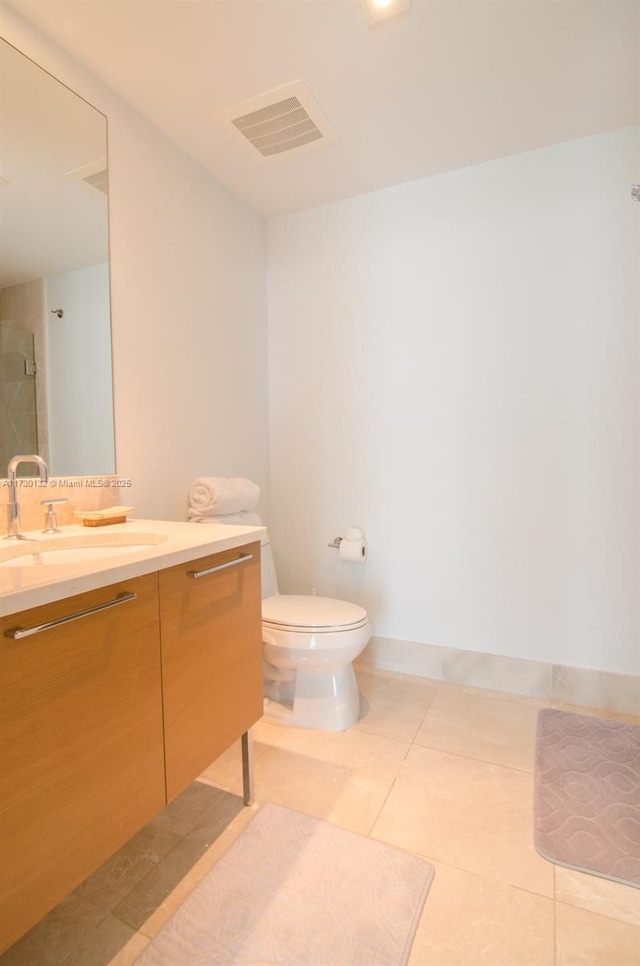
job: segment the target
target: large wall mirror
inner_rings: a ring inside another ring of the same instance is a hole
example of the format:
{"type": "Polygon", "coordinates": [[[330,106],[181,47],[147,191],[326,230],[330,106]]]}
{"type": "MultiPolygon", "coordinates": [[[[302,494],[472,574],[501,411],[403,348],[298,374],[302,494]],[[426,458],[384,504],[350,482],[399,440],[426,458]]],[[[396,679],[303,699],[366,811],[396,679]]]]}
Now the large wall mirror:
{"type": "MultiPolygon", "coordinates": [[[[101,475],[115,472],[109,279],[106,117],[9,44],[0,39],[0,477],[6,476],[8,459],[17,454],[40,453],[54,476],[101,475]]],[[[25,476],[29,469],[23,464],[19,472],[25,476]]]]}

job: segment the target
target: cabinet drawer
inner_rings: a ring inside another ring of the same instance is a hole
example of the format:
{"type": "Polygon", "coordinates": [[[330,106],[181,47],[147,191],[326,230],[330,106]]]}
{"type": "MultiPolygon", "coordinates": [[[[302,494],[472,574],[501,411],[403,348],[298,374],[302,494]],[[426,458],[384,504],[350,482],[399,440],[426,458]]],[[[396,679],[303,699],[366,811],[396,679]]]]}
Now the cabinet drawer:
{"type": "Polygon", "coordinates": [[[263,714],[261,618],[260,545],[256,542],[160,572],[161,638],[164,705],[167,800],[171,801],[186,785],[200,774],[263,714]]]}
{"type": "Polygon", "coordinates": [[[9,945],[82,881],[164,806],[164,782],[158,600],[158,574],[137,578],[0,619],[0,909],[0,950],[9,945]],[[31,629],[108,603],[124,593],[135,594],[135,598],[17,639],[4,635],[17,627],[31,629]]]}

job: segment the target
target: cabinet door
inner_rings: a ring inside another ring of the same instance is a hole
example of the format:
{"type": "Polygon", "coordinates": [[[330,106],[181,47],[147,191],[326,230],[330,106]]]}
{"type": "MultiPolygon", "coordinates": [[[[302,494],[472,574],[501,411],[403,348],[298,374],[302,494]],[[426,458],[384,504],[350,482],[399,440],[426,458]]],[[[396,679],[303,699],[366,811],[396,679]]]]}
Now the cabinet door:
{"type": "Polygon", "coordinates": [[[151,574],[0,619],[0,910],[0,951],[16,940],[165,806],[164,789],[157,574],[151,574]],[[73,621],[16,640],[4,635],[17,627],[30,628],[108,603],[125,593],[137,596],[73,621]]]}
{"type": "Polygon", "coordinates": [[[160,572],[161,628],[167,791],[167,800],[171,801],[183,788],[203,771],[263,714],[260,568],[259,543],[254,543],[160,572]]]}

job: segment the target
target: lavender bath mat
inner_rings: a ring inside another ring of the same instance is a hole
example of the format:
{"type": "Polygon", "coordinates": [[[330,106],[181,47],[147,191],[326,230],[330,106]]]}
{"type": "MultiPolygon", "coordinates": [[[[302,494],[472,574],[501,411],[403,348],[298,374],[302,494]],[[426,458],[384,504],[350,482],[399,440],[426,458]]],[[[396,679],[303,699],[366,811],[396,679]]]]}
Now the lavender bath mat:
{"type": "Polygon", "coordinates": [[[542,856],[557,864],[640,888],[640,727],[626,723],[544,708],[539,712],[537,738],[534,805],[535,813],[535,847],[542,856]]]}
{"type": "Polygon", "coordinates": [[[405,966],[435,870],[424,860],[384,844],[283,807],[266,804],[136,960],[136,966],[210,966],[214,964],[232,964],[282,966],[318,966],[325,963],[346,966],[405,966]]]}

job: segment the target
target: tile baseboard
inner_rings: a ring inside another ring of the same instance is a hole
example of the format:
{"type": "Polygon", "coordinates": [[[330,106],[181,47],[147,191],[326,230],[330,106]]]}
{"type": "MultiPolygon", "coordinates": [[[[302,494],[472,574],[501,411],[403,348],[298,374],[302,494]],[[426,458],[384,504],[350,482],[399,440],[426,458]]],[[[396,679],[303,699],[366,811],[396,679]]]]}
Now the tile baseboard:
{"type": "Polygon", "coordinates": [[[626,714],[640,714],[640,676],[631,675],[560,665],[462,650],[435,645],[378,637],[373,637],[356,663],[364,669],[371,667],[468,686],[488,689],[585,707],[599,708],[626,714]]]}

